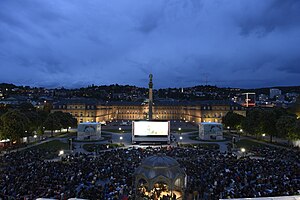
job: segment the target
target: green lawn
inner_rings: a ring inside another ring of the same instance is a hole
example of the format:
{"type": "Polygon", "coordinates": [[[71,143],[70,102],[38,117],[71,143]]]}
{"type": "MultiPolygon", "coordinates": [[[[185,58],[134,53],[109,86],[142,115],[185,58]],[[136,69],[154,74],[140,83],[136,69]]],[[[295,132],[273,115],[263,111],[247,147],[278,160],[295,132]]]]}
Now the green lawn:
{"type": "Polygon", "coordinates": [[[238,148],[242,148],[251,149],[253,147],[260,147],[267,146],[266,144],[262,144],[248,139],[243,139],[241,140],[236,143],[236,147],[238,148]]]}
{"type": "Polygon", "coordinates": [[[222,140],[203,140],[199,139],[199,137],[198,133],[192,133],[194,134],[189,134],[189,139],[198,141],[213,142],[222,142],[230,140],[231,138],[224,137],[224,139],[222,140]]]}
{"type": "Polygon", "coordinates": [[[56,136],[54,137],[63,138],[67,138],[75,136],[77,136],[77,132],[71,132],[73,133],[70,132],[68,133],[64,133],[56,136]]]}
{"type": "Polygon", "coordinates": [[[54,152],[58,152],[60,150],[65,150],[69,149],[69,147],[68,143],[61,142],[60,140],[52,140],[54,141],[47,142],[33,147],[33,148],[37,148],[43,150],[47,150],[52,152],[52,151],[54,152]]]}
{"type": "Polygon", "coordinates": [[[30,148],[37,149],[38,149],[45,153],[43,156],[44,159],[52,159],[57,157],[60,150],[68,150],[69,148],[69,144],[67,143],[62,142],[59,140],[53,140],[36,146],[30,148]]]}
{"type": "Polygon", "coordinates": [[[107,149],[107,145],[108,145],[109,148],[114,148],[121,147],[125,146],[122,144],[122,145],[120,144],[84,144],[83,146],[83,150],[84,149],[89,152],[94,152],[95,150],[97,151],[101,150],[105,150],[107,149]]]}
{"type": "Polygon", "coordinates": [[[96,140],[74,140],[74,142],[83,143],[93,143],[97,142],[104,141],[111,139],[111,135],[110,137],[108,136],[102,136],[102,139],[96,140]]]}
{"type": "Polygon", "coordinates": [[[117,129],[102,129],[102,131],[112,132],[115,133],[119,133],[132,132],[132,130],[131,129],[121,130],[121,131],[117,129]]]}
{"type": "Polygon", "coordinates": [[[174,131],[180,134],[181,133],[187,132],[198,131],[198,129],[196,128],[194,129],[183,129],[180,131],[177,130],[179,129],[171,129],[171,132],[175,132],[174,131]]]}

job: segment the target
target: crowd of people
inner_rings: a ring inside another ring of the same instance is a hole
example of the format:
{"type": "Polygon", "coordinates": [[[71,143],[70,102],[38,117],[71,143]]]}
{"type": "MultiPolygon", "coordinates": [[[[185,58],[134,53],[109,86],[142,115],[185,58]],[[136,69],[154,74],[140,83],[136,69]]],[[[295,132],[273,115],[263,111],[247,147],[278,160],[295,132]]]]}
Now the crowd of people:
{"type": "Polygon", "coordinates": [[[114,149],[107,151],[99,152],[97,156],[85,154],[68,155],[60,160],[44,160],[50,152],[33,149],[7,154],[0,158],[0,198],[5,199],[11,198],[18,199],[34,199],[39,197],[61,199],[76,198],[108,200],[118,200],[135,199],[134,179],[133,174],[143,158],[160,153],[176,158],[187,174],[187,187],[185,191],[185,199],[211,199],[272,196],[293,195],[300,194],[300,173],[299,152],[272,148],[257,148],[250,150],[251,156],[238,157],[232,153],[223,154],[216,150],[208,149],[198,146],[192,147],[152,148],[114,149]]]}

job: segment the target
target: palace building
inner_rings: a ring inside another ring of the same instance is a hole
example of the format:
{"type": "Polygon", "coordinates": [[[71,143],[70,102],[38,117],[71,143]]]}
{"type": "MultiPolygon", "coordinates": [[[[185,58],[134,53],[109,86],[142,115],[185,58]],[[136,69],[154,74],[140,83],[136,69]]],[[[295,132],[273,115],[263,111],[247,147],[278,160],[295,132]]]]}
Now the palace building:
{"type": "Polygon", "coordinates": [[[243,106],[228,100],[218,100],[196,101],[154,101],[152,95],[152,75],[150,75],[149,88],[149,100],[144,102],[126,102],[122,101],[114,102],[106,102],[95,100],[96,99],[78,98],[66,99],[53,104],[52,112],[59,111],[68,112],[78,119],[78,123],[87,122],[100,122],[116,120],[181,120],[198,123],[199,122],[221,122],[223,116],[225,116],[230,111],[246,116],[246,110],[243,106]]]}

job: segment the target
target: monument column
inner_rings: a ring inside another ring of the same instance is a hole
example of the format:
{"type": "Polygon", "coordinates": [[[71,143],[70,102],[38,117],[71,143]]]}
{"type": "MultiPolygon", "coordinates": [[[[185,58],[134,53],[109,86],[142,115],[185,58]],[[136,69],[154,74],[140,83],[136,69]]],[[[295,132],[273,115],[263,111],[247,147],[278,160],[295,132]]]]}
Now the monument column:
{"type": "Polygon", "coordinates": [[[149,76],[149,120],[152,120],[152,114],[153,98],[153,90],[152,92],[153,88],[153,85],[152,80],[153,76],[151,73],[149,76]]]}

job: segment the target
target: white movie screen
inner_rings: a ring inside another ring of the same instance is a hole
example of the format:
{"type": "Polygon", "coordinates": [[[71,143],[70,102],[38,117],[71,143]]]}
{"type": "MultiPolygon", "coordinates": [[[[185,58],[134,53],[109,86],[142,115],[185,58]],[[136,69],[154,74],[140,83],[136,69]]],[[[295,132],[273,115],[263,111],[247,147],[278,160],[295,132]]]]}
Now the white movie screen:
{"type": "Polygon", "coordinates": [[[140,121],[138,122],[134,122],[134,135],[139,136],[167,136],[169,132],[169,126],[168,122],[162,122],[144,121],[140,121]]]}

